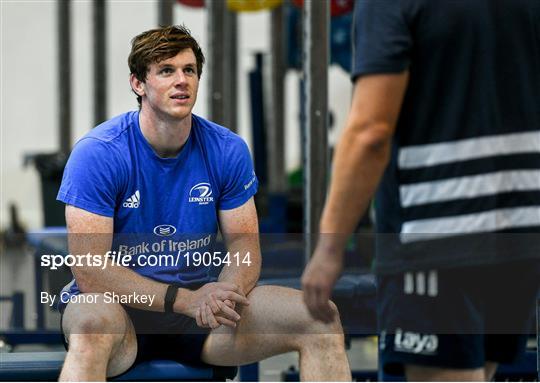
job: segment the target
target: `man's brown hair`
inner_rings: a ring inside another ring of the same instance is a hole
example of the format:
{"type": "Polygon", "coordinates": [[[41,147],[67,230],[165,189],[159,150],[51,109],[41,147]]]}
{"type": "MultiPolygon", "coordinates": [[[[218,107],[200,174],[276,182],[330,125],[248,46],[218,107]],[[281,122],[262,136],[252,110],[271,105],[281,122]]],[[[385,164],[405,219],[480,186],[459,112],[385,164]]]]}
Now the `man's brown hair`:
{"type": "MultiPolygon", "coordinates": [[[[186,27],[177,25],[162,27],[146,31],[133,38],[131,52],[128,58],[128,63],[131,73],[140,81],[145,82],[148,71],[151,64],[160,62],[167,59],[176,56],[180,51],[191,48],[196,58],[197,72],[198,77],[201,78],[205,58],[199,45],[186,27]]],[[[140,106],[143,98],[137,94],[137,100],[140,106]]]]}

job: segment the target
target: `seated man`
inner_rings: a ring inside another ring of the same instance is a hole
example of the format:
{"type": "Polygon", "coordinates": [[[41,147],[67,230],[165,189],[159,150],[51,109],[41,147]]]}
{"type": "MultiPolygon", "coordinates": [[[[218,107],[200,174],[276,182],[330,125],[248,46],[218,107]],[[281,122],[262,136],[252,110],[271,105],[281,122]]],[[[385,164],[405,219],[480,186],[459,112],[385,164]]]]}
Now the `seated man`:
{"type": "Polygon", "coordinates": [[[242,139],[225,128],[192,114],[204,61],[202,49],[184,27],[170,26],[147,31],[134,38],[129,58],[130,84],[138,99],[139,110],[120,115],[96,127],[76,144],[66,167],[58,199],[65,203],[71,253],[110,256],[103,267],[88,265],[72,267],[75,280],[62,293],[62,326],[68,350],[60,379],[72,381],[102,380],[124,373],[138,362],[155,358],[170,359],[193,365],[235,366],[255,362],[274,355],[291,351],[299,351],[301,379],[306,380],[351,380],[351,375],[344,347],[344,337],[336,307],[331,323],[322,323],[311,319],[299,291],[276,286],[256,287],[261,265],[257,216],[253,198],[258,185],[247,146],[242,139]],[[219,226],[230,255],[224,258],[215,257],[211,250],[219,226]],[[218,277],[212,277],[212,265],[224,265],[218,277]],[[212,262],[200,258],[206,251],[212,262]],[[168,263],[150,262],[151,258],[168,263]]]}

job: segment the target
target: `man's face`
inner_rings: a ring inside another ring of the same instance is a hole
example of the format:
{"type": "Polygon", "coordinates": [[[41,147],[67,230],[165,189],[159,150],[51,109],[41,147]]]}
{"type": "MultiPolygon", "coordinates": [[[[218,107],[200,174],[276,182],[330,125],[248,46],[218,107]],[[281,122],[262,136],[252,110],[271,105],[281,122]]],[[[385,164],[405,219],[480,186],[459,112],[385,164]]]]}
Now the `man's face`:
{"type": "Polygon", "coordinates": [[[199,79],[197,73],[197,68],[195,55],[191,49],[185,49],[180,52],[174,57],[150,65],[145,83],[139,82],[135,79],[136,84],[131,84],[141,91],[136,92],[143,96],[142,103],[142,108],[151,108],[155,114],[163,118],[182,119],[189,116],[196,101],[199,83],[199,79]]]}

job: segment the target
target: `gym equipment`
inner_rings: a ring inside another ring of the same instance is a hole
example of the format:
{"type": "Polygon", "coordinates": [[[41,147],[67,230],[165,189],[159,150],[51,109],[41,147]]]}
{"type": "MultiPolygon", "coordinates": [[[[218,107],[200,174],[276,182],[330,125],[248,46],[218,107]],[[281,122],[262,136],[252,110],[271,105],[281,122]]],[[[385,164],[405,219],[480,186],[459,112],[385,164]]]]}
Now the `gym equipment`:
{"type": "MultiPolygon", "coordinates": [[[[67,251],[67,240],[65,227],[50,227],[39,232],[27,233],[26,240],[29,244],[35,248],[34,257],[34,271],[35,287],[34,292],[36,320],[36,329],[30,330],[24,328],[24,300],[25,298],[23,293],[15,293],[12,297],[4,296],[0,297],[0,301],[9,301],[12,305],[12,311],[11,321],[9,329],[1,331],[0,335],[3,341],[10,346],[15,346],[23,344],[61,344],[61,336],[59,330],[49,330],[45,328],[45,307],[39,300],[40,292],[44,290],[44,276],[43,272],[44,268],[40,264],[40,255],[48,252],[50,254],[65,254],[67,251]]],[[[57,287],[52,287],[53,291],[57,287]]]]}
{"type": "Polygon", "coordinates": [[[236,132],[238,127],[237,100],[238,39],[237,14],[227,9],[226,1],[206,1],[207,23],[213,27],[208,29],[208,42],[206,55],[208,64],[206,72],[209,79],[208,98],[208,115],[211,121],[229,128],[232,132],[236,132]]]}
{"type": "MultiPolygon", "coordinates": [[[[0,331],[0,342],[7,350],[11,350],[15,346],[22,344],[61,344],[61,338],[58,331],[44,330],[28,330],[24,329],[24,293],[20,292],[14,292],[12,296],[0,296],[0,302],[11,302],[11,315],[9,325],[9,329],[0,331]]],[[[0,352],[0,358],[4,355],[0,352]]]]}
{"type": "MultiPolygon", "coordinates": [[[[338,16],[351,13],[354,8],[354,0],[330,0],[330,13],[332,17],[338,16]]],[[[292,0],[292,4],[298,8],[303,8],[304,4],[304,0],[292,0]]]]}
{"type": "Polygon", "coordinates": [[[176,0],[181,4],[189,7],[200,8],[204,8],[205,4],[205,1],[203,0],[176,0]]]}
{"type": "MultiPolygon", "coordinates": [[[[28,233],[26,238],[28,243],[35,249],[34,256],[35,299],[36,324],[37,330],[45,330],[45,316],[44,305],[40,303],[39,297],[42,290],[44,292],[44,267],[41,266],[41,254],[67,254],[67,232],[65,227],[46,227],[40,231],[28,233]]],[[[63,285],[50,289],[59,291],[63,285]]],[[[70,282],[67,279],[65,283],[70,282]]]]}
{"type": "Polygon", "coordinates": [[[256,1],[250,0],[227,0],[227,6],[231,11],[240,12],[251,12],[270,9],[274,8],[282,4],[283,0],[260,0],[256,1]]]}
{"type": "MultiPolygon", "coordinates": [[[[353,12],[344,12],[333,15],[330,20],[330,63],[339,65],[344,71],[349,72],[351,68],[352,58],[351,54],[352,24],[353,12]]],[[[286,17],[287,51],[286,55],[287,61],[287,67],[291,69],[301,69],[302,65],[302,52],[303,36],[301,27],[302,13],[301,9],[295,6],[290,6],[285,8],[286,17]]]]}
{"type": "Polygon", "coordinates": [[[10,328],[15,329],[19,329],[24,327],[24,293],[19,291],[15,291],[11,296],[0,296],[0,302],[10,302],[12,306],[11,312],[10,323],[9,321],[10,328]]]}
{"type": "Polygon", "coordinates": [[[305,2],[304,7],[303,37],[309,42],[302,46],[304,60],[302,66],[304,83],[302,89],[303,99],[302,106],[305,117],[301,120],[303,157],[302,161],[304,176],[304,218],[303,233],[308,236],[304,252],[306,265],[309,260],[315,247],[315,236],[319,231],[319,220],[321,216],[326,196],[326,188],[320,186],[327,185],[329,169],[328,124],[328,67],[330,58],[328,30],[329,26],[329,5],[325,2],[305,2]]]}
{"type": "Polygon", "coordinates": [[[63,152],[48,153],[30,154],[25,155],[23,163],[24,167],[33,164],[38,172],[40,178],[41,190],[41,200],[43,208],[43,222],[45,227],[56,226],[65,226],[65,205],[56,200],[62,178],[64,168],[67,161],[67,155],[63,152]]]}
{"type": "MultiPolygon", "coordinates": [[[[237,367],[217,367],[199,368],[193,367],[168,360],[154,360],[147,362],[143,362],[119,377],[110,380],[117,381],[163,381],[167,380],[182,381],[223,381],[227,379],[233,379],[236,375],[237,367]]],[[[66,354],[65,352],[30,352],[26,353],[0,353],[0,381],[50,381],[57,380],[66,354]]]]}
{"type": "Polygon", "coordinates": [[[255,55],[255,67],[249,74],[249,83],[251,99],[250,107],[251,113],[251,122],[253,141],[255,171],[259,180],[260,185],[266,185],[268,176],[267,171],[267,162],[268,154],[266,150],[265,139],[266,135],[265,130],[265,111],[263,97],[263,54],[258,51],[255,55]]]}

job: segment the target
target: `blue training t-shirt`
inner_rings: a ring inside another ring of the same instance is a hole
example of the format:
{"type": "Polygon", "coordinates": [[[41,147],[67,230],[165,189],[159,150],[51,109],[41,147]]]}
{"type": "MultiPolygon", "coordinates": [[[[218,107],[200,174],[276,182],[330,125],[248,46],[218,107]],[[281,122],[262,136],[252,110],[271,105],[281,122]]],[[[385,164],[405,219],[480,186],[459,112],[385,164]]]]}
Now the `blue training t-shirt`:
{"type": "MultiPolygon", "coordinates": [[[[185,252],[193,251],[201,253],[211,250],[218,230],[218,210],[234,209],[244,204],[256,193],[258,184],[247,145],[240,137],[228,129],[192,114],[192,128],[188,139],[178,155],[173,158],[160,158],[142,135],[139,124],[139,111],[133,111],[118,116],[94,128],[75,145],[66,166],[57,199],[63,202],[96,214],[114,218],[114,231],[113,250],[132,257],[130,268],[142,275],[161,282],[183,286],[206,283],[216,279],[212,266],[186,264],[185,252]],[[137,257],[142,255],[148,258],[150,254],[158,256],[166,254],[174,255],[175,261],[149,266],[144,262],[136,262],[137,257]]],[[[80,292],[75,281],[68,285],[70,294],[76,294],[80,292]]]]}

